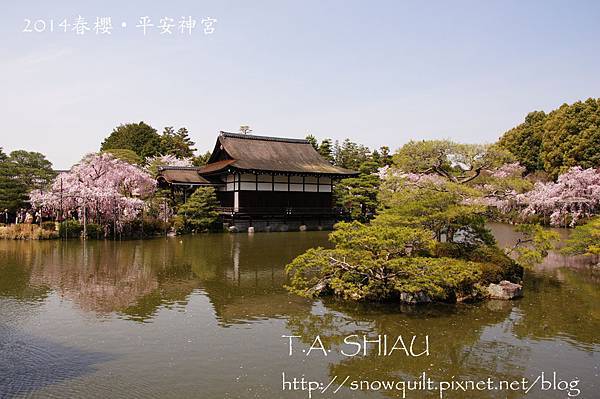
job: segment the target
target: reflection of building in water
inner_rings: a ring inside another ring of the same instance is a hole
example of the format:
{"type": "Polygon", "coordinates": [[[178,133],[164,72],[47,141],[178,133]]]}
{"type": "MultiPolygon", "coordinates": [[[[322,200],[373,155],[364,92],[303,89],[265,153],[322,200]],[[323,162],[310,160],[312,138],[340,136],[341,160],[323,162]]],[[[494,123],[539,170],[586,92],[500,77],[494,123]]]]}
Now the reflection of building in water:
{"type": "Polygon", "coordinates": [[[202,279],[201,285],[214,307],[216,315],[222,323],[227,324],[242,322],[255,319],[278,317],[308,311],[309,301],[290,294],[285,290],[286,277],[284,267],[294,257],[313,245],[326,245],[326,234],[313,235],[309,238],[298,237],[295,233],[277,233],[279,234],[249,236],[229,235],[228,239],[215,242],[203,256],[195,256],[192,265],[192,271],[202,279]]]}

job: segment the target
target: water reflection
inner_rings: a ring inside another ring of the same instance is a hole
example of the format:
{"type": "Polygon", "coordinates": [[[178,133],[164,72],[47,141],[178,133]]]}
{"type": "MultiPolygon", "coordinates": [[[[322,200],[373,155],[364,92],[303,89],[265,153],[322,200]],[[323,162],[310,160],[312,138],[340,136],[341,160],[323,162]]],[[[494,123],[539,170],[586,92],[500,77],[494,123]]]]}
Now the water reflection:
{"type": "MultiPolygon", "coordinates": [[[[398,316],[398,310],[383,305],[377,308],[349,305],[330,301],[322,308],[317,307],[311,315],[305,318],[289,320],[291,331],[308,338],[319,335],[330,344],[338,344],[340,349],[344,337],[350,334],[368,335],[373,339],[380,335],[391,337],[403,335],[408,342],[413,335],[421,336],[427,334],[430,338],[430,356],[408,357],[398,353],[391,356],[380,356],[377,351],[372,351],[366,357],[360,356],[347,358],[331,365],[329,371],[330,375],[350,376],[351,380],[377,380],[418,379],[423,372],[436,381],[446,380],[451,376],[467,379],[484,379],[493,374],[494,378],[510,380],[522,378],[529,354],[528,348],[515,344],[514,340],[506,339],[507,331],[519,316],[508,302],[492,301],[479,306],[469,305],[451,306],[443,305],[402,309],[402,317],[398,316]]],[[[420,392],[419,397],[425,396],[420,392]]]]}
{"type": "MultiPolygon", "coordinates": [[[[279,397],[278,374],[282,367],[302,373],[312,370],[324,379],[338,374],[358,378],[415,378],[425,370],[433,379],[474,378],[519,379],[550,367],[580,378],[588,393],[597,388],[600,318],[600,279],[589,258],[567,258],[553,253],[537,271],[525,274],[526,296],[517,302],[491,301],[475,304],[411,306],[354,304],[334,300],[310,301],[286,293],[283,266],[306,248],[327,245],[325,232],[244,235],[206,235],[144,241],[39,242],[33,243],[0,241],[0,343],[0,350],[13,362],[22,353],[21,364],[10,370],[7,362],[0,364],[6,396],[73,379],[81,384],[65,385],[66,393],[98,382],[96,367],[111,375],[118,374],[129,385],[134,378],[148,396],[192,397],[199,383],[211,386],[205,397],[241,397],[259,384],[265,397],[279,397]],[[329,344],[340,346],[345,335],[430,335],[431,356],[417,358],[369,356],[348,358],[336,357],[305,364],[269,347],[284,334],[301,335],[307,343],[318,334],[329,344]],[[171,377],[162,370],[165,358],[178,359],[181,365],[171,377]],[[54,367],[42,364],[40,375],[27,366],[35,363],[36,353],[42,353],[54,367]],[[244,359],[257,374],[238,372],[237,359],[244,359]],[[32,379],[25,390],[19,390],[15,381],[32,379]],[[247,380],[234,388],[227,381],[240,381],[241,375],[247,380]],[[75,330],[77,335],[75,347],[67,345],[75,330]],[[205,374],[192,373],[202,366],[205,374]],[[60,364],[73,364],[72,371],[60,364]],[[198,341],[202,346],[189,346],[198,341]]],[[[508,246],[515,237],[508,226],[492,226],[500,242],[508,246]]],[[[520,397],[519,393],[503,393],[500,397],[520,397]]]]}
{"type": "Polygon", "coordinates": [[[251,319],[285,315],[296,307],[307,308],[308,302],[287,293],[283,286],[285,281],[283,266],[295,256],[310,247],[327,244],[325,232],[307,235],[275,234],[258,238],[251,236],[216,235],[192,236],[163,240],[119,242],[108,241],[70,242],[55,242],[25,243],[4,241],[0,243],[0,296],[11,297],[22,300],[41,300],[51,291],[72,302],[85,311],[91,311],[104,315],[116,312],[137,321],[149,321],[159,308],[184,306],[190,294],[197,289],[204,291],[214,306],[216,314],[224,324],[251,319]]]}

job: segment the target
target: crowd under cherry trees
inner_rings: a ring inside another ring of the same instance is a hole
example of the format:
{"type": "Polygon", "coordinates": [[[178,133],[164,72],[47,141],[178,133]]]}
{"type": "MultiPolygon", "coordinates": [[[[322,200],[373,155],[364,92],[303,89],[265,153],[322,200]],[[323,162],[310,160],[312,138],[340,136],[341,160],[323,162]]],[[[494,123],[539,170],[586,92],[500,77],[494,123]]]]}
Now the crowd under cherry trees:
{"type": "Polygon", "coordinates": [[[150,197],[156,190],[156,181],[150,174],[138,167],[116,158],[112,155],[107,153],[90,154],[68,171],[57,176],[48,190],[41,192],[36,190],[30,194],[31,203],[34,208],[41,209],[47,214],[51,214],[60,220],[75,216],[84,223],[92,221],[106,228],[111,224],[117,228],[123,223],[134,219],[139,216],[144,206],[144,200],[150,197]]]}

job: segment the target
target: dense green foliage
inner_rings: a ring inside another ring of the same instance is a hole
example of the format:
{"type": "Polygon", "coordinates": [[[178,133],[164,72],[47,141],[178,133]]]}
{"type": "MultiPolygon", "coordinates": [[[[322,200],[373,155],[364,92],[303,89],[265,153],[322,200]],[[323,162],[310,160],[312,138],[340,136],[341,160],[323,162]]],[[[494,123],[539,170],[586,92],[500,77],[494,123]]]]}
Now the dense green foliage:
{"type": "Polygon", "coordinates": [[[194,166],[199,167],[203,166],[208,163],[208,159],[209,160],[211,155],[212,155],[210,151],[207,151],[207,152],[200,154],[192,159],[192,162],[194,166]]]}
{"type": "Polygon", "coordinates": [[[381,179],[378,173],[379,168],[391,165],[392,161],[389,148],[385,146],[371,152],[368,147],[345,139],[341,144],[337,141],[332,146],[332,139],[324,138],[320,143],[314,135],[307,135],[306,139],[320,155],[334,165],[360,172],[358,176],[341,180],[335,187],[334,194],[335,205],[343,212],[343,219],[357,220],[363,222],[368,221],[374,217],[379,206],[378,195],[381,179]]]}
{"type": "Polygon", "coordinates": [[[481,286],[490,282],[497,282],[503,279],[519,280],[521,269],[496,244],[491,232],[485,227],[485,206],[464,204],[464,198],[471,194],[471,189],[460,184],[433,182],[429,185],[417,186],[408,185],[397,191],[386,190],[387,195],[382,196],[382,210],[369,226],[358,222],[348,223],[339,223],[329,239],[336,246],[332,249],[317,248],[308,251],[291,262],[286,269],[291,277],[289,289],[301,295],[308,296],[332,294],[353,300],[396,300],[406,302],[451,301],[482,296],[481,286]]]}
{"type": "Polygon", "coordinates": [[[24,183],[28,190],[41,189],[48,185],[56,175],[52,168],[52,163],[46,159],[44,155],[38,152],[33,152],[22,150],[12,151],[8,159],[15,165],[16,177],[20,182],[24,183]]]}
{"type": "Polygon", "coordinates": [[[326,138],[322,140],[317,149],[317,150],[321,156],[331,163],[334,163],[333,147],[331,139],[326,138]]]}
{"type": "Polygon", "coordinates": [[[446,140],[431,140],[427,141],[412,141],[406,144],[394,154],[393,161],[395,166],[406,173],[435,174],[455,183],[467,183],[478,177],[484,172],[490,172],[507,163],[512,162],[514,157],[506,150],[494,145],[462,144],[446,140]]]}
{"type": "Polygon", "coordinates": [[[161,144],[162,154],[168,155],[172,155],[180,159],[190,158],[194,156],[195,148],[193,148],[195,143],[190,139],[187,128],[183,127],[175,131],[173,127],[165,127],[161,139],[161,144]]]}
{"type": "Polygon", "coordinates": [[[358,177],[343,179],[335,186],[335,198],[337,206],[343,208],[351,219],[365,222],[369,220],[374,216],[379,205],[378,196],[381,180],[376,173],[378,165],[372,161],[365,161],[359,168],[360,173],[358,177]]]}
{"type": "Polygon", "coordinates": [[[79,238],[83,230],[83,226],[79,221],[75,220],[66,220],[61,222],[59,226],[59,236],[62,238],[79,238]]]}
{"type": "Polygon", "coordinates": [[[473,299],[484,295],[480,285],[486,282],[486,276],[497,278],[506,278],[510,272],[514,272],[514,263],[499,251],[494,251],[495,255],[503,258],[508,267],[497,275],[488,273],[486,264],[491,259],[485,256],[478,262],[471,260],[466,256],[452,258],[436,256],[437,243],[432,237],[431,232],[419,226],[411,227],[406,226],[398,227],[375,225],[369,226],[355,222],[338,224],[335,231],[330,234],[330,240],[336,246],[332,249],[317,248],[309,250],[292,261],[286,269],[290,277],[290,290],[300,295],[308,297],[331,294],[350,300],[368,300],[399,301],[413,303],[435,301],[454,301],[468,298],[473,299]]]}
{"type": "Polygon", "coordinates": [[[584,225],[576,227],[569,238],[566,245],[562,251],[567,254],[579,254],[600,255],[600,217],[596,217],[584,225]]]}
{"type": "Polygon", "coordinates": [[[101,151],[112,149],[127,149],[132,151],[144,159],[148,157],[156,156],[162,154],[162,148],[161,137],[154,128],[142,121],[138,123],[131,123],[119,125],[112,132],[101,144],[101,151]]]}
{"type": "Polygon", "coordinates": [[[216,209],[219,205],[214,188],[210,187],[200,187],[189,197],[185,203],[180,206],[177,214],[179,227],[187,231],[192,231],[199,232],[213,229],[218,219],[218,213],[216,209]]]}
{"type": "Polygon", "coordinates": [[[554,249],[556,244],[559,240],[559,235],[554,231],[542,228],[541,226],[533,224],[522,224],[517,226],[515,230],[523,235],[521,236],[507,254],[514,254],[521,265],[531,267],[541,262],[550,250],[554,249]]]}
{"type": "Polygon", "coordinates": [[[27,190],[25,185],[15,177],[17,174],[16,166],[0,148],[0,211],[5,209],[14,210],[21,206],[27,193],[27,190]]]}
{"type": "Polygon", "coordinates": [[[398,190],[389,189],[387,185],[395,183],[386,180],[381,197],[384,209],[374,223],[393,226],[403,226],[420,225],[432,232],[435,239],[439,242],[443,241],[450,242],[459,241],[464,245],[493,244],[494,240],[489,231],[485,226],[486,207],[481,205],[468,203],[465,201],[480,194],[474,189],[460,184],[448,182],[443,183],[435,181],[423,182],[419,185],[401,184],[402,188],[398,190]]]}
{"type": "Polygon", "coordinates": [[[513,153],[521,164],[526,167],[528,172],[545,171],[553,178],[566,171],[571,167],[580,165],[583,169],[600,166],[600,103],[600,99],[594,99],[590,98],[584,102],[579,101],[571,105],[564,104],[559,108],[547,114],[541,111],[536,111],[528,114],[523,123],[505,133],[498,143],[513,153]]]}
{"type": "Polygon", "coordinates": [[[173,127],[169,126],[164,128],[162,135],[157,132],[153,127],[143,122],[133,123],[123,124],[115,128],[111,134],[104,140],[101,146],[101,151],[109,152],[121,159],[133,164],[142,164],[145,159],[156,157],[163,155],[183,159],[193,158],[195,150],[194,143],[189,136],[188,128],[182,127],[175,131],[173,127]],[[131,152],[136,154],[134,157],[131,152]]]}
{"type": "Polygon", "coordinates": [[[8,156],[0,149],[0,210],[7,209],[13,211],[20,207],[25,206],[28,194],[31,190],[42,189],[49,184],[56,174],[52,169],[52,165],[42,153],[20,150],[14,151],[8,156]]]}
{"type": "Polygon", "coordinates": [[[544,135],[544,125],[547,115],[542,111],[533,111],[527,115],[523,123],[505,133],[500,139],[499,144],[515,155],[520,164],[524,166],[529,173],[544,170],[544,163],[541,155],[542,143],[542,139],[544,135]]]}
{"type": "Polygon", "coordinates": [[[346,138],[341,144],[337,140],[335,143],[333,149],[333,154],[334,164],[341,167],[352,170],[358,170],[364,162],[371,160],[371,152],[368,147],[353,142],[346,138]]]}
{"type": "Polygon", "coordinates": [[[371,151],[368,147],[351,141],[352,140],[346,139],[341,142],[337,141],[334,144],[330,138],[325,138],[319,143],[318,139],[310,133],[305,138],[321,156],[333,164],[347,169],[359,171],[363,164],[373,162],[380,167],[392,164],[392,158],[389,147],[383,146],[376,150],[371,151]]]}
{"type": "Polygon", "coordinates": [[[133,165],[139,165],[143,164],[144,160],[135,152],[129,149],[109,149],[104,151],[111,154],[116,158],[124,161],[129,163],[133,165]]]}

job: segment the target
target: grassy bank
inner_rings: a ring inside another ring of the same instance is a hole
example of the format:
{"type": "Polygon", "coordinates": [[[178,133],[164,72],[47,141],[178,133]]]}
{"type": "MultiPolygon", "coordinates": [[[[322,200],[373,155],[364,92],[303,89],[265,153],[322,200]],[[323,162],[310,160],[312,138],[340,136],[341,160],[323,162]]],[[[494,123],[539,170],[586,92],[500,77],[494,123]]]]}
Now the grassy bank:
{"type": "Polygon", "coordinates": [[[55,239],[59,237],[58,232],[54,229],[45,229],[33,224],[19,224],[17,225],[0,226],[0,239],[23,240],[38,240],[55,239]]]}

